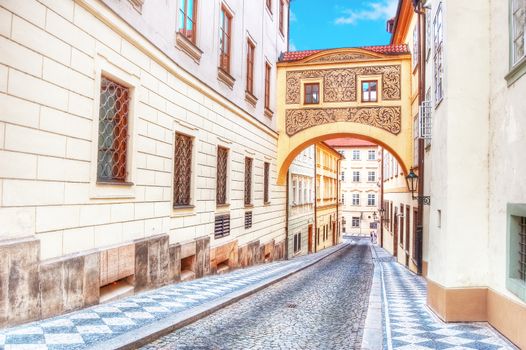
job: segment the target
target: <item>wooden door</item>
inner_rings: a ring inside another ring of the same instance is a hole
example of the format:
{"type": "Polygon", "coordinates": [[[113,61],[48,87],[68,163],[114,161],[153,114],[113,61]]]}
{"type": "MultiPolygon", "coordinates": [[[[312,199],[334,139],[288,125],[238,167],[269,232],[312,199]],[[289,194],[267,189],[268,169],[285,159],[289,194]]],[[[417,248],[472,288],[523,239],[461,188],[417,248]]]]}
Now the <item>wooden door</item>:
{"type": "Polygon", "coordinates": [[[308,252],[311,253],[313,252],[313,227],[314,226],[310,225],[308,227],[308,252]]]}
{"type": "Polygon", "coordinates": [[[333,245],[336,245],[336,222],[333,222],[333,230],[332,235],[333,245]]]}

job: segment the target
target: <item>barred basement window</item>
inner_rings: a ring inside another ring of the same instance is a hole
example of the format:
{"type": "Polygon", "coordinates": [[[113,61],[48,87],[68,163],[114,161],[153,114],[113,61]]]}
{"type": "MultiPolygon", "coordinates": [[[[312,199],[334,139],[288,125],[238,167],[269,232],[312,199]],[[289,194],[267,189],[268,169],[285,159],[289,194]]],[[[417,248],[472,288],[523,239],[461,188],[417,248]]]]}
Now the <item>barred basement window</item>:
{"type": "Polygon", "coordinates": [[[173,207],[189,206],[191,202],[191,182],[192,160],[192,151],[193,141],[191,137],[182,134],[176,133],[175,140],[174,169],[173,200],[173,207]]]}
{"type": "Polygon", "coordinates": [[[269,203],[269,195],[270,185],[269,187],[270,176],[269,171],[270,167],[270,163],[266,162],[264,164],[264,203],[269,203]]]}
{"type": "Polygon", "coordinates": [[[245,229],[250,229],[252,226],[252,221],[253,215],[252,211],[249,211],[245,212],[245,229]]]}
{"type": "Polygon", "coordinates": [[[230,233],[230,216],[229,214],[225,214],[223,215],[219,215],[215,217],[214,237],[217,239],[218,238],[224,237],[229,235],[230,233]]]}
{"type": "Polygon", "coordinates": [[[518,254],[519,262],[519,277],[522,281],[526,281],[526,217],[521,217],[520,220],[519,243],[519,256],[518,254]]]}
{"type": "Polygon", "coordinates": [[[99,119],[98,152],[97,173],[97,181],[102,182],[125,182],[127,173],[128,116],[130,99],[129,94],[129,89],[103,76],[101,80],[99,119]]]}
{"type": "Polygon", "coordinates": [[[216,204],[222,205],[227,203],[227,182],[228,160],[228,149],[222,147],[218,147],[217,154],[217,182],[216,187],[216,204]]]}
{"type": "Polygon", "coordinates": [[[251,205],[252,201],[252,162],[253,162],[252,158],[246,157],[245,158],[245,169],[244,190],[244,204],[247,205],[251,205]]]}

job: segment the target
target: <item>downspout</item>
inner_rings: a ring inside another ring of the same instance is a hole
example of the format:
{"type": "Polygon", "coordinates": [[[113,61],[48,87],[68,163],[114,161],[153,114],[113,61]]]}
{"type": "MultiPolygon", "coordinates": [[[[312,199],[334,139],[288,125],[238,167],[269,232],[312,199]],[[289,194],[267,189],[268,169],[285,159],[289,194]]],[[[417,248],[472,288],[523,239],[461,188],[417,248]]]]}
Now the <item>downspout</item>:
{"type": "Polygon", "coordinates": [[[337,194],[336,201],[336,226],[335,228],[336,232],[334,232],[334,237],[335,239],[333,243],[336,245],[337,237],[338,235],[340,222],[339,221],[339,208],[341,195],[340,192],[340,165],[341,159],[337,159],[337,169],[336,190],[337,194]]]}
{"type": "Polygon", "coordinates": [[[286,236],[285,241],[285,259],[289,261],[289,200],[290,196],[289,192],[290,192],[289,186],[290,182],[289,180],[290,172],[288,169],[287,173],[286,190],[286,212],[285,235],[286,236]]]}
{"type": "MultiPolygon", "coordinates": [[[[423,229],[424,203],[422,199],[424,195],[424,165],[425,146],[424,139],[418,138],[418,212],[417,219],[416,240],[417,250],[416,248],[417,270],[418,274],[421,275],[423,268],[423,229]]],[[[425,74],[426,60],[425,25],[425,11],[423,8],[422,1],[420,1],[415,9],[418,16],[419,46],[419,80],[419,106],[421,106],[425,96],[425,74]]]]}
{"type": "Polygon", "coordinates": [[[381,173],[380,184],[380,208],[383,209],[383,215],[379,215],[380,217],[380,245],[383,249],[383,235],[384,233],[383,228],[383,224],[385,213],[386,208],[384,208],[384,165],[383,148],[381,146],[381,168],[380,175],[381,173]]]}
{"type": "Polygon", "coordinates": [[[318,235],[317,230],[318,230],[317,221],[317,208],[318,204],[317,197],[318,196],[317,189],[317,145],[314,145],[314,228],[313,232],[314,236],[313,239],[314,251],[316,254],[317,250],[317,239],[318,235]]]}

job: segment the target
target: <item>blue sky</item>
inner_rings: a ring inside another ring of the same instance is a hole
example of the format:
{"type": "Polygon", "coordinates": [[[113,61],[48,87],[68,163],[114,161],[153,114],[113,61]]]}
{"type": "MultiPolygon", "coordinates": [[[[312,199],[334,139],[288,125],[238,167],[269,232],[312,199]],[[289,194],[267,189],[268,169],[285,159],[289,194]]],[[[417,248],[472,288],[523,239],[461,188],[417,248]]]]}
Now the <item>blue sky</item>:
{"type": "Polygon", "coordinates": [[[390,34],[386,32],[386,20],[393,17],[396,13],[398,0],[292,0],[291,5],[290,42],[290,51],[300,50],[363,46],[370,45],[380,45],[389,44],[390,34]]]}

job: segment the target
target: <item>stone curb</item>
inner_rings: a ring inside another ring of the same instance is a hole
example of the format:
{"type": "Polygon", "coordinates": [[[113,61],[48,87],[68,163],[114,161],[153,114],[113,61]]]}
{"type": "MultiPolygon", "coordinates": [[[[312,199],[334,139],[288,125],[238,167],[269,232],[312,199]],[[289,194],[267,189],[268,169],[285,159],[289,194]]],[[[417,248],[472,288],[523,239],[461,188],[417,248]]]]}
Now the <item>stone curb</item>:
{"type": "Polygon", "coordinates": [[[93,345],[87,348],[92,350],[121,349],[136,349],[153,341],[178,329],[188,325],[240,300],[253,294],[307,268],[336,253],[351,245],[348,243],[343,243],[340,247],[286,273],[271,280],[267,280],[248,287],[195,307],[170,316],[156,322],[122,334],[114,338],[93,345]]]}

